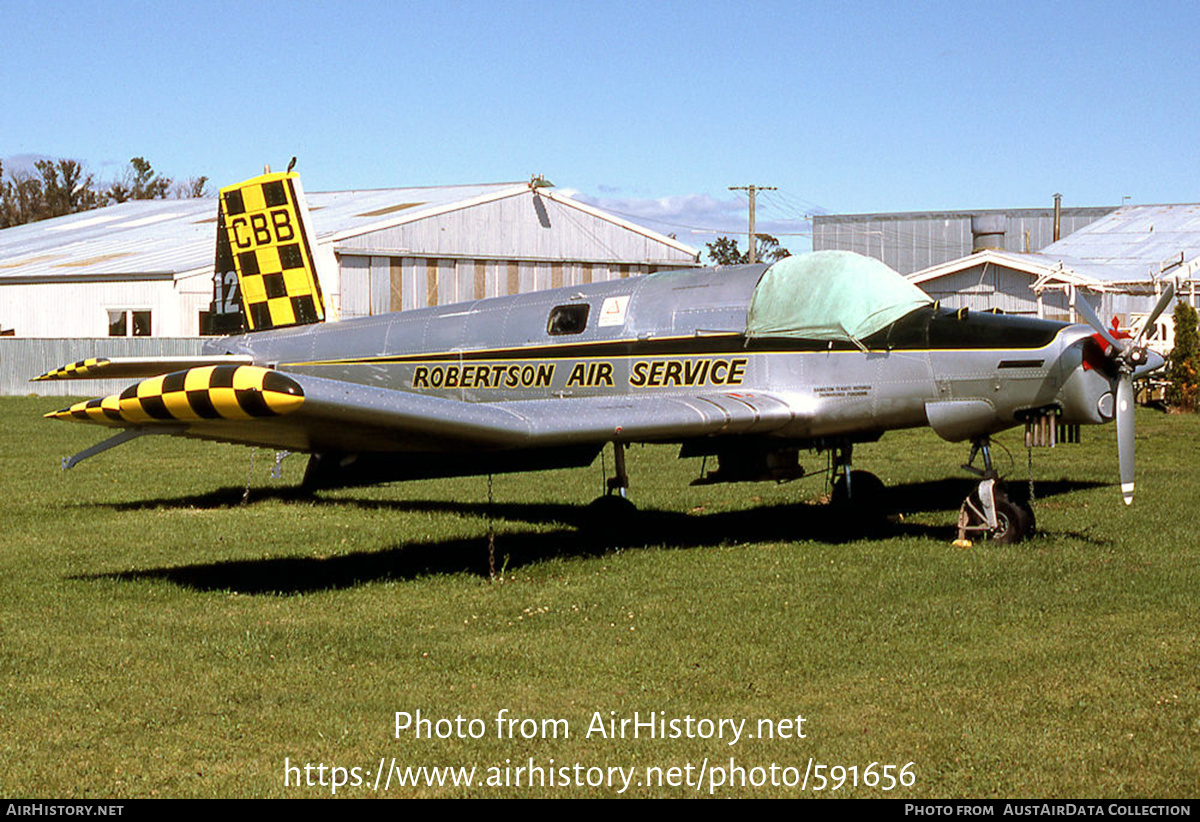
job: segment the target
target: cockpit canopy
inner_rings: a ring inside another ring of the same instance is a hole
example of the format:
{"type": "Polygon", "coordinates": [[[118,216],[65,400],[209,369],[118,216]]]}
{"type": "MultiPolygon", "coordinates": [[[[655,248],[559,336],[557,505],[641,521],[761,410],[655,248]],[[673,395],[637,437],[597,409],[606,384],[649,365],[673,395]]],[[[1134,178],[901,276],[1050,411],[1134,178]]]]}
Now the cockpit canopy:
{"type": "Polygon", "coordinates": [[[779,337],[826,341],[858,343],[919,308],[932,305],[933,301],[927,294],[882,262],[852,252],[840,251],[821,251],[785,258],[769,267],[757,283],[750,302],[746,334],[748,338],[779,337]]]}

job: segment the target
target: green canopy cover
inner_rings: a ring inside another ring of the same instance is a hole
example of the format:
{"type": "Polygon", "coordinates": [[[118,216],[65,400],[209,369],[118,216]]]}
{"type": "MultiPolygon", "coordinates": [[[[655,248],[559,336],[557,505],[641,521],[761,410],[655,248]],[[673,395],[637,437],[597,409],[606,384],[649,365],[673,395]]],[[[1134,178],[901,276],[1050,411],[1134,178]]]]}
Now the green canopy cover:
{"type": "Polygon", "coordinates": [[[857,343],[920,307],[933,304],[933,300],[919,288],[882,262],[848,251],[820,251],[786,258],[774,264],[764,272],[753,293],[748,314],[747,337],[784,337],[857,343]]]}

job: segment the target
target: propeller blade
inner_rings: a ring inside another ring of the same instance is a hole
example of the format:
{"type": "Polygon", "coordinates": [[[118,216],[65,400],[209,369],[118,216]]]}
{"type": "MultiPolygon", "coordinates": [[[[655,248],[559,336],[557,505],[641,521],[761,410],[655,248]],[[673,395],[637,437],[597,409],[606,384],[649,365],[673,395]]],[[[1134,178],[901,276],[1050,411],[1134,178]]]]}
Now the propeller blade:
{"type": "Polygon", "coordinates": [[[1076,298],[1075,303],[1076,311],[1083,316],[1087,323],[1094,329],[1118,352],[1125,352],[1125,346],[1122,342],[1115,338],[1099,319],[1095,312],[1087,301],[1081,298],[1076,298]]]}
{"type": "Polygon", "coordinates": [[[1134,399],[1131,374],[1122,372],[1117,386],[1116,407],[1116,420],[1118,447],[1119,471],[1122,495],[1126,506],[1133,502],[1134,486],[1135,449],[1134,426],[1134,399]]]}
{"type": "Polygon", "coordinates": [[[1166,308],[1175,295],[1175,287],[1173,283],[1167,283],[1166,288],[1160,298],[1154,309],[1146,321],[1134,342],[1134,347],[1138,346],[1146,334],[1155,327],[1155,322],[1166,308]]]}

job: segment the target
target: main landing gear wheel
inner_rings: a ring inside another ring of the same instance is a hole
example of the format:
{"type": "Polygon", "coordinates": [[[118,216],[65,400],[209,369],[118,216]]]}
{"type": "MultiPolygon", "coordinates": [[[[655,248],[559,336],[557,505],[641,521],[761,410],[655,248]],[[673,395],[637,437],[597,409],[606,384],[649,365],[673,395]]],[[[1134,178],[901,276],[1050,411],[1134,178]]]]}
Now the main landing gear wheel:
{"type": "Polygon", "coordinates": [[[625,498],[615,494],[611,494],[597,498],[584,509],[581,525],[584,533],[591,539],[603,544],[622,541],[635,532],[640,513],[635,505],[625,498]]]}
{"type": "Polygon", "coordinates": [[[625,492],[629,485],[625,461],[625,443],[614,442],[614,462],[616,474],[607,481],[608,493],[596,499],[585,508],[584,526],[594,535],[602,539],[610,539],[622,536],[630,530],[638,515],[638,508],[626,498],[625,492]]]}
{"type": "Polygon", "coordinates": [[[616,520],[623,520],[638,514],[637,506],[624,497],[613,494],[599,497],[587,506],[588,519],[601,523],[616,520]]]}
{"type": "Polygon", "coordinates": [[[879,478],[870,472],[858,470],[850,471],[848,477],[844,469],[833,483],[830,504],[842,528],[863,535],[875,534],[886,528],[889,511],[886,486],[879,478]]]}
{"type": "Polygon", "coordinates": [[[871,472],[851,469],[853,450],[853,443],[843,442],[831,449],[830,468],[834,480],[832,485],[830,502],[833,509],[843,515],[850,515],[856,523],[872,527],[882,524],[888,512],[886,505],[887,489],[883,482],[871,472]]]}
{"type": "Polygon", "coordinates": [[[837,509],[856,514],[868,515],[882,518],[886,513],[886,486],[877,476],[867,471],[856,470],[849,472],[849,483],[845,475],[838,476],[833,485],[830,503],[837,509]]]}

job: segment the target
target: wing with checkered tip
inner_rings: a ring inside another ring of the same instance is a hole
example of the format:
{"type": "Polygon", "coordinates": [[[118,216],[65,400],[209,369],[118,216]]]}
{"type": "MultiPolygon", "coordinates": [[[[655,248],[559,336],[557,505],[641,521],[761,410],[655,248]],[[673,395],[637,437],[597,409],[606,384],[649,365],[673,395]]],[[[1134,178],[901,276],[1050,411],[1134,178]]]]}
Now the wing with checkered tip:
{"type": "Polygon", "coordinates": [[[234,365],[251,364],[252,358],[247,355],[181,355],[177,356],[143,357],[92,357],[57,368],[35,377],[30,381],[43,381],[154,377],[163,374],[211,365],[234,365]]]}
{"type": "Polygon", "coordinates": [[[439,453],[554,448],[619,441],[642,442],[710,435],[760,433],[778,430],[798,419],[797,406],[784,396],[765,392],[698,392],[692,395],[558,398],[487,403],[477,403],[273,370],[252,365],[200,367],[144,380],[115,395],[84,401],[45,415],[49,418],[129,429],[306,452],[439,453]]]}
{"type": "Polygon", "coordinates": [[[303,390],[293,379],[276,371],[257,366],[224,364],[202,366],[146,379],[117,394],[82,402],[44,415],[48,418],[91,422],[112,427],[126,427],[162,423],[174,424],[224,420],[238,421],[277,416],[293,411],[304,399],[303,390]]]}

